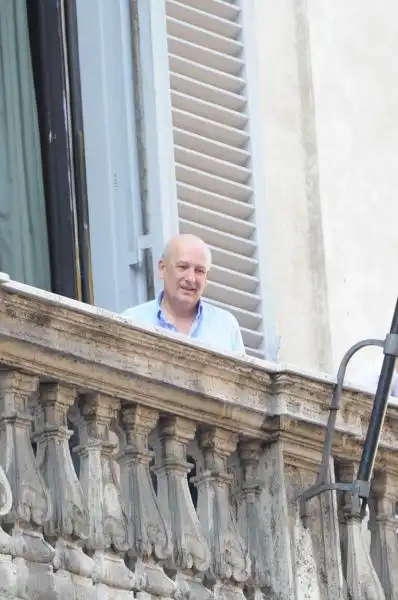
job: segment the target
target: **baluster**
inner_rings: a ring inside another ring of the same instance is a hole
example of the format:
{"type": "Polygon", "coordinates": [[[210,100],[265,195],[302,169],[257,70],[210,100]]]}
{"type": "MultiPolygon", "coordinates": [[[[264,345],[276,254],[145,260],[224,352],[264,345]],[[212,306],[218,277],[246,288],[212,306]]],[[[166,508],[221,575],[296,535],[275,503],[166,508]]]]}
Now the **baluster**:
{"type": "Polygon", "coordinates": [[[35,437],[37,441],[37,461],[52,496],[53,513],[49,521],[45,524],[44,531],[48,539],[55,545],[56,553],[53,564],[57,570],[55,580],[56,590],[60,598],[68,597],[68,594],[81,594],[86,598],[95,598],[94,589],[91,577],[94,566],[93,560],[84,553],[82,547],[88,535],[88,509],[73,464],[68,442],[73,432],[68,429],[67,415],[76,398],[76,390],[60,384],[43,384],[41,388],[40,400],[41,404],[36,426],[37,430],[35,437]]]}
{"type": "Polygon", "coordinates": [[[174,596],[176,585],[164,572],[161,564],[171,557],[171,536],[165,520],[161,512],[150,475],[149,464],[153,453],[148,450],[148,436],[155,427],[158,420],[158,413],[154,410],[138,405],[127,405],[122,408],[122,415],[121,422],[126,435],[126,444],[120,460],[121,472],[121,485],[122,493],[127,512],[129,543],[128,557],[131,568],[135,568],[136,586],[140,590],[137,595],[138,600],[151,600],[151,596],[167,599],[174,596]]]}
{"type": "Polygon", "coordinates": [[[133,598],[134,576],[124,563],[124,556],[128,548],[127,518],[121,502],[119,481],[117,477],[115,455],[116,444],[111,441],[112,432],[111,428],[120,408],[119,400],[100,394],[92,394],[81,399],[80,404],[81,417],[78,421],[80,444],[77,450],[81,459],[80,482],[89,507],[89,523],[86,549],[93,557],[96,566],[93,575],[98,595],[101,600],[128,600],[133,598]]]}
{"type": "Polygon", "coordinates": [[[192,466],[187,461],[186,452],[188,442],[195,437],[196,424],[192,421],[178,417],[171,417],[161,420],[159,431],[162,447],[161,468],[157,470],[158,484],[158,496],[162,511],[165,516],[171,531],[173,552],[170,569],[177,571],[176,580],[178,591],[188,590],[192,599],[199,600],[210,600],[214,597],[209,590],[204,587],[201,581],[202,575],[209,566],[210,556],[207,544],[201,532],[198,519],[189,490],[187,476],[192,466]]]}
{"type": "Polygon", "coordinates": [[[242,588],[250,576],[251,563],[245,545],[239,534],[230,503],[229,488],[233,478],[227,471],[227,459],[237,446],[237,435],[217,427],[213,427],[200,432],[200,443],[204,456],[204,470],[197,479],[198,485],[198,515],[202,530],[209,545],[211,556],[211,561],[207,576],[209,582],[213,587],[215,598],[226,600],[244,599],[242,588]]]}

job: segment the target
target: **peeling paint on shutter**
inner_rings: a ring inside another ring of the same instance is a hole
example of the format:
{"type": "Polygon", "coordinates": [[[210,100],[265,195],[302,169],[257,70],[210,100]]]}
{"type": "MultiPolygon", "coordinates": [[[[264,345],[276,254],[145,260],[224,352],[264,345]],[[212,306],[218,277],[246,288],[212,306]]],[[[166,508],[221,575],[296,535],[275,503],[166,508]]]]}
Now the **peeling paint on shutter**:
{"type": "Polygon", "coordinates": [[[254,191],[251,186],[251,162],[246,93],[244,50],[241,40],[241,9],[239,0],[166,0],[167,24],[174,148],[178,205],[179,228],[181,232],[196,234],[206,241],[212,250],[213,264],[206,290],[206,299],[232,312],[238,319],[248,353],[263,358],[263,335],[254,207],[253,199],[254,191]]]}

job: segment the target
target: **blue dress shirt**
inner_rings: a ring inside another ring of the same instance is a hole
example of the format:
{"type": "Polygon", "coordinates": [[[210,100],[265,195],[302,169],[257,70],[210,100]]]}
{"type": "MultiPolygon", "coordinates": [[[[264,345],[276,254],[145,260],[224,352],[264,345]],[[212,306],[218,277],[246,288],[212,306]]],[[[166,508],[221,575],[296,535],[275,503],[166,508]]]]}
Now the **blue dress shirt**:
{"type": "MultiPolygon", "coordinates": [[[[235,317],[229,312],[204,301],[200,299],[196,316],[189,333],[188,337],[199,341],[218,351],[237,353],[241,355],[245,355],[245,350],[239,325],[235,317]]],[[[158,298],[143,304],[128,309],[120,315],[130,320],[134,324],[143,327],[157,326],[172,332],[177,332],[176,326],[169,322],[161,307],[162,293],[158,298]]]]}

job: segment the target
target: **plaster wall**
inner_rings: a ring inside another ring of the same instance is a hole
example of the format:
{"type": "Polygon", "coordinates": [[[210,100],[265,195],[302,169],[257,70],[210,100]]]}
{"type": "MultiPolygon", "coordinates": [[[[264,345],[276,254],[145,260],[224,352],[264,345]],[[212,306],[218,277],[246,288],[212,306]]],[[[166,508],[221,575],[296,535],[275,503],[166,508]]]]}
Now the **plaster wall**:
{"type": "MultiPolygon", "coordinates": [[[[263,127],[265,142],[266,200],[270,217],[270,240],[275,307],[279,333],[281,337],[280,360],[333,372],[347,347],[362,337],[383,337],[388,330],[398,289],[398,202],[396,196],[398,184],[398,91],[396,60],[398,50],[398,6],[391,0],[376,2],[356,0],[329,2],[325,0],[255,0],[258,17],[255,24],[258,43],[258,66],[264,118],[263,127]]],[[[353,362],[350,375],[354,379],[361,378],[378,354],[366,351],[353,362]]]]}

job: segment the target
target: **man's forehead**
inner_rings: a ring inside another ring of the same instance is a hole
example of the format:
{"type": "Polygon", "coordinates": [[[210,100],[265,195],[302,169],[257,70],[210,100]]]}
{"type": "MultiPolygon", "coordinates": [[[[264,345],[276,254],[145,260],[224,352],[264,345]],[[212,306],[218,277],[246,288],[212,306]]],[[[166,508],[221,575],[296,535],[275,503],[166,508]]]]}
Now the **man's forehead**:
{"type": "Polygon", "coordinates": [[[171,264],[176,264],[179,262],[183,262],[203,267],[207,270],[211,267],[211,256],[210,251],[206,244],[201,239],[194,236],[182,235],[171,240],[165,249],[163,256],[163,260],[171,264]]]}
{"type": "Polygon", "coordinates": [[[207,253],[205,248],[203,245],[197,244],[185,245],[181,244],[176,246],[175,250],[174,255],[175,260],[199,263],[206,263],[207,257],[207,253]]]}
{"type": "Polygon", "coordinates": [[[205,257],[195,257],[187,255],[181,255],[183,256],[176,257],[175,262],[176,265],[181,265],[198,268],[207,268],[207,262],[205,257]]]}

